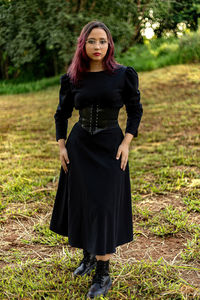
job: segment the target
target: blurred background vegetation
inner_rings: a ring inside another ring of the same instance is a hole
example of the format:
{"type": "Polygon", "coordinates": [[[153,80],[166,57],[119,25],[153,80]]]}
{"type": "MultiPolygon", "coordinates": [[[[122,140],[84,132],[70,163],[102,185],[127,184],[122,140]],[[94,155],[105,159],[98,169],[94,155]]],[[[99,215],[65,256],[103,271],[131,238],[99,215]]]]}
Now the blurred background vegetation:
{"type": "Polygon", "coordinates": [[[0,93],[17,93],[38,90],[58,83],[59,76],[71,62],[76,46],[77,39],[83,26],[91,20],[103,21],[109,28],[112,34],[115,45],[115,56],[117,61],[126,65],[133,65],[137,71],[144,71],[174,64],[193,62],[200,62],[200,33],[198,29],[198,25],[200,18],[200,7],[199,0],[117,0],[61,0],[57,1],[51,0],[0,0],[0,93]]]}

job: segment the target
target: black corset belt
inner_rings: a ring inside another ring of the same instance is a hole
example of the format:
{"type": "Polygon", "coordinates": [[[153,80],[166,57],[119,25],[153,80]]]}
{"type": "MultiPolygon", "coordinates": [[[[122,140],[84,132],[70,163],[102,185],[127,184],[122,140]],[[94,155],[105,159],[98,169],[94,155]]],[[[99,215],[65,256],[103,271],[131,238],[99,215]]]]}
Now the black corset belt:
{"type": "Polygon", "coordinates": [[[92,134],[94,134],[108,128],[120,127],[119,126],[118,120],[119,108],[101,107],[97,104],[93,104],[91,105],[83,108],[79,110],[79,122],[82,127],[83,128],[92,134]]]}

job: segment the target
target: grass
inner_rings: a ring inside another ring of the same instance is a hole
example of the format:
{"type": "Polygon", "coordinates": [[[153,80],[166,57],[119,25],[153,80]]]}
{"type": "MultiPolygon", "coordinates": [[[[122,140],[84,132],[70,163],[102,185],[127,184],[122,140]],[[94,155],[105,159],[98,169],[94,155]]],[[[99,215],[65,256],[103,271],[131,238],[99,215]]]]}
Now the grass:
{"type": "MultiPolygon", "coordinates": [[[[144,108],[144,113],[138,138],[132,141],[129,154],[134,232],[134,241],[117,248],[116,254],[112,257],[110,266],[113,283],[112,288],[104,299],[200,299],[200,255],[200,210],[200,175],[199,168],[200,164],[199,135],[200,130],[199,95],[200,90],[199,65],[186,65],[172,66],[148,72],[139,73],[141,97],[144,108]]],[[[0,299],[84,299],[91,282],[91,277],[72,279],[72,273],[81,258],[81,250],[73,248],[68,244],[68,238],[51,232],[48,228],[57,187],[60,168],[58,144],[55,139],[55,128],[53,116],[58,102],[58,86],[32,93],[13,95],[1,95],[0,100],[1,113],[0,130],[0,161],[1,165],[0,184],[1,199],[0,204],[0,299]]],[[[126,119],[125,106],[120,110],[119,121],[121,128],[125,129],[126,119]]],[[[69,121],[69,133],[73,125],[78,119],[78,111],[74,110],[72,117],[69,121]]]]}
{"type": "Polygon", "coordinates": [[[18,82],[18,81],[14,79],[6,80],[1,80],[0,83],[0,95],[7,94],[17,94],[34,92],[46,89],[47,88],[59,84],[59,80],[61,75],[57,75],[59,76],[56,76],[48,78],[43,78],[39,80],[32,81],[26,82],[18,82]]]}

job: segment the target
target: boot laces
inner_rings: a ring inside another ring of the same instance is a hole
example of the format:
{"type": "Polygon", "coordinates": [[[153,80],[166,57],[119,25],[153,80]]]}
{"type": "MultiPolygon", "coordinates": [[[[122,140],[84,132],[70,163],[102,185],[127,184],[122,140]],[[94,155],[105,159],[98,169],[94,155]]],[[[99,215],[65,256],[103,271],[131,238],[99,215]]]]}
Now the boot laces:
{"type": "Polygon", "coordinates": [[[92,284],[96,283],[100,283],[98,284],[102,285],[103,277],[106,275],[108,275],[108,271],[105,264],[98,264],[98,261],[97,263],[96,272],[93,278],[92,283],[92,284]]]}

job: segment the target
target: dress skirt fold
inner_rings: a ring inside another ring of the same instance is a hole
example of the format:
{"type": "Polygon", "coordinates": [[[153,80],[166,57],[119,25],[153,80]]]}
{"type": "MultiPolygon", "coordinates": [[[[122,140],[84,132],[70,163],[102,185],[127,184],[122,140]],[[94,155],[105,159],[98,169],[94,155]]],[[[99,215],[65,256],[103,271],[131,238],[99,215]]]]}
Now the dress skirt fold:
{"type": "Polygon", "coordinates": [[[118,148],[124,137],[124,135],[120,126],[113,128],[105,129],[93,135],[81,127],[79,120],[73,126],[65,145],[69,156],[68,172],[66,174],[61,165],[59,181],[50,224],[50,229],[54,232],[64,236],[68,236],[68,241],[71,246],[84,249],[93,254],[98,255],[103,255],[116,252],[116,247],[133,240],[132,206],[131,203],[131,190],[129,172],[129,165],[128,161],[125,170],[120,169],[121,159],[117,160],[116,156],[118,148]]]}

